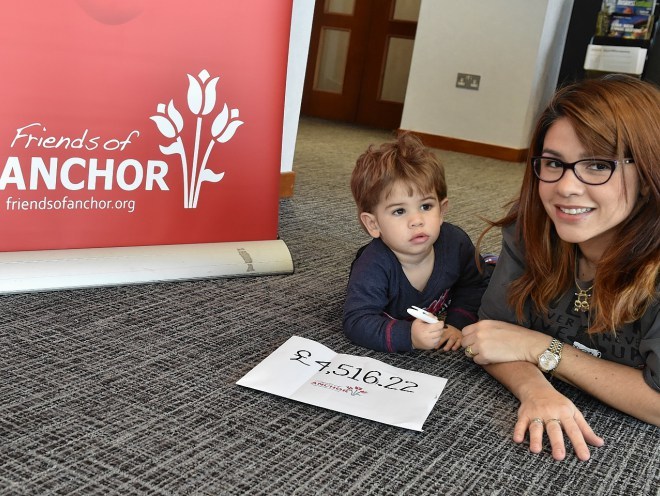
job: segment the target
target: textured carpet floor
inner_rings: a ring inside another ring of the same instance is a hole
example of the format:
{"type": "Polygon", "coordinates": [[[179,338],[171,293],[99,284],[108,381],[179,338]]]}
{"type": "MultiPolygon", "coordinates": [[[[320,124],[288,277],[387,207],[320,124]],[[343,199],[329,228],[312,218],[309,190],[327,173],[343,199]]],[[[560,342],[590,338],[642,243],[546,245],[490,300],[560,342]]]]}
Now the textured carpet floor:
{"type": "MultiPolygon", "coordinates": [[[[293,275],[209,280],[0,296],[0,494],[273,495],[432,495],[475,494],[514,495],[657,495],[659,486],[660,430],[615,411],[568,386],[560,387],[580,407],[595,430],[606,438],[606,446],[593,450],[591,461],[583,463],[570,456],[563,462],[554,462],[547,450],[537,456],[510,441],[517,406],[510,394],[461,353],[418,353],[389,355],[362,349],[347,342],[341,332],[340,318],[348,268],[356,249],[368,240],[358,225],[347,182],[355,158],[370,144],[388,139],[388,133],[306,119],[302,120],[294,165],[297,176],[295,196],[280,203],[280,234],[292,253],[296,270],[293,275]],[[449,382],[420,434],[302,404],[235,385],[236,381],[293,334],[316,340],[338,352],[371,356],[395,366],[449,378],[449,382]]],[[[485,225],[477,216],[498,217],[520,182],[522,165],[439,151],[447,168],[451,206],[449,220],[463,226],[474,239],[485,225]]],[[[497,251],[500,241],[496,235],[488,238],[486,251],[497,251]]]]}

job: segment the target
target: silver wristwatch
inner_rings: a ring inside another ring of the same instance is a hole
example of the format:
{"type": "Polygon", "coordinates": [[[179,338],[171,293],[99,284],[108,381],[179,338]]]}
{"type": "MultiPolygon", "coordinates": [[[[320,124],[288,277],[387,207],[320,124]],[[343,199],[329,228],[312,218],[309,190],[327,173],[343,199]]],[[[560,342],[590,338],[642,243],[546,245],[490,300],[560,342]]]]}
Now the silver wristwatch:
{"type": "Polygon", "coordinates": [[[541,371],[545,373],[550,373],[557,367],[561,359],[561,354],[563,343],[557,339],[553,338],[547,350],[544,351],[538,358],[538,366],[541,371]]]}

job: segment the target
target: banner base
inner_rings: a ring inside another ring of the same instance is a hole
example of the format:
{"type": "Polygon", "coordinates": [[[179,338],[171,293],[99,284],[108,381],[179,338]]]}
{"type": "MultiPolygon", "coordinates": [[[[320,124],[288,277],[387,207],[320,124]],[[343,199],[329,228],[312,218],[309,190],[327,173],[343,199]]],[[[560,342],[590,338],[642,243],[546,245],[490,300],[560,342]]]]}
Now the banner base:
{"type": "Polygon", "coordinates": [[[0,293],[12,293],[146,283],[153,282],[234,276],[289,274],[293,272],[293,262],[286,244],[281,240],[146,246],[13,252],[0,253],[0,293]]]}

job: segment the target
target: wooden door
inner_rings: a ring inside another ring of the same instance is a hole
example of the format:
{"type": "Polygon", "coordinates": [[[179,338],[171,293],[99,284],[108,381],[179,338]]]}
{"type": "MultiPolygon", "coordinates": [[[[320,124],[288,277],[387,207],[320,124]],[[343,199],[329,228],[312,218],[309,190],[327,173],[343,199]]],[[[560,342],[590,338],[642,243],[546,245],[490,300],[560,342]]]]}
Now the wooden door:
{"type": "Polygon", "coordinates": [[[367,125],[381,128],[394,129],[399,127],[411,58],[420,0],[317,0],[314,17],[301,111],[306,115],[367,125]]]}

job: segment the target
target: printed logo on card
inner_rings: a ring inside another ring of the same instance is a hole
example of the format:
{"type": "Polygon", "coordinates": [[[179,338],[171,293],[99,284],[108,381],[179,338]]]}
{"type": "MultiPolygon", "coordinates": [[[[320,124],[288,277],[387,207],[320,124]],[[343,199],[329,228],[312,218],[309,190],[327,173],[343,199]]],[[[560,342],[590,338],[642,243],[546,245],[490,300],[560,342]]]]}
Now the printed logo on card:
{"type": "Polygon", "coordinates": [[[346,393],[352,396],[361,396],[369,393],[364,389],[359,386],[341,386],[328,382],[315,380],[310,385],[314,386],[327,389],[335,391],[342,393],[346,393]]]}

